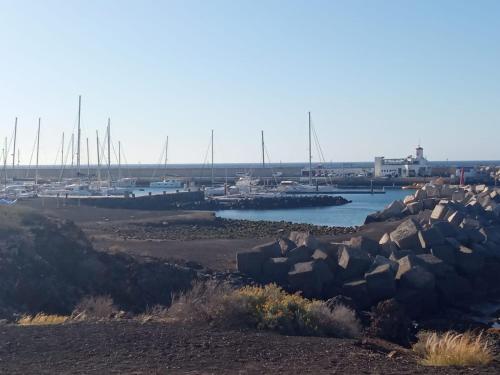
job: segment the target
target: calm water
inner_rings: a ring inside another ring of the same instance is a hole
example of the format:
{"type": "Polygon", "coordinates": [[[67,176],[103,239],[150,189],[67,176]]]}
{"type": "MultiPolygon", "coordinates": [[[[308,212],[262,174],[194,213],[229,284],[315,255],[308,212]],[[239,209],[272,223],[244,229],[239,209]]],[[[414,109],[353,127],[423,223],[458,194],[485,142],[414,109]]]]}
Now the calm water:
{"type": "Polygon", "coordinates": [[[383,208],[395,200],[402,199],[406,196],[412,193],[412,191],[398,190],[387,190],[386,194],[343,194],[342,196],[347,199],[352,201],[352,203],[340,206],[313,208],[290,209],[274,210],[223,210],[217,212],[217,216],[224,218],[233,219],[259,220],[280,221],[288,221],[296,223],[305,223],[318,225],[337,226],[348,226],[361,225],[368,214],[375,212],[383,208]]]}

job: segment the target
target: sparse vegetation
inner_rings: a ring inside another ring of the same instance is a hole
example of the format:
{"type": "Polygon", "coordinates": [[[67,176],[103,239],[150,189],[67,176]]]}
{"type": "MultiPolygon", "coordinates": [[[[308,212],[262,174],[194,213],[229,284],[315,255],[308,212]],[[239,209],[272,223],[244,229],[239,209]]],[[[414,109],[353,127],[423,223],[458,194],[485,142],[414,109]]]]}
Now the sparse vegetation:
{"type": "Polygon", "coordinates": [[[165,322],[169,320],[168,313],[168,308],[164,306],[160,305],[155,305],[155,306],[147,308],[144,313],[140,314],[135,317],[136,320],[142,323],[153,322],[165,322]]]}
{"type": "Polygon", "coordinates": [[[108,296],[99,296],[95,297],[86,297],[81,300],[75,308],[72,314],[72,320],[98,320],[109,319],[116,315],[118,311],[114,304],[113,300],[108,296]]]}
{"type": "Polygon", "coordinates": [[[449,331],[445,333],[441,334],[433,332],[426,332],[419,334],[419,340],[413,347],[414,351],[422,357],[422,364],[430,366],[462,366],[485,365],[489,363],[493,360],[493,355],[491,343],[484,337],[482,333],[476,334],[470,332],[466,332],[462,334],[449,331]]]}
{"type": "Polygon", "coordinates": [[[43,325],[52,325],[65,323],[69,320],[69,316],[54,315],[50,315],[42,313],[39,313],[33,316],[29,315],[24,315],[16,322],[20,325],[24,326],[43,325]]]}
{"type": "Polygon", "coordinates": [[[279,287],[273,284],[262,287],[246,287],[235,290],[230,289],[226,286],[209,283],[207,284],[195,284],[191,290],[176,297],[167,313],[168,319],[180,321],[203,321],[236,327],[247,326],[276,331],[287,334],[298,335],[310,335],[344,337],[357,337],[360,333],[361,329],[353,311],[344,306],[338,306],[331,311],[322,301],[312,301],[295,294],[288,294],[279,287]]]}

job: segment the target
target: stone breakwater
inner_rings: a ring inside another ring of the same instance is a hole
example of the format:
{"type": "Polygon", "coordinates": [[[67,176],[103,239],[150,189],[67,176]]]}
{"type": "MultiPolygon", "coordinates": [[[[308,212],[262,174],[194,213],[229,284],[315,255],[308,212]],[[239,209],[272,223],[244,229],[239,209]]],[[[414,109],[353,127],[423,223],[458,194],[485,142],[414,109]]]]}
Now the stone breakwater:
{"type": "MultiPolygon", "coordinates": [[[[307,297],[326,299],[341,295],[351,298],[359,309],[366,309],[382,301],[393,298],[406,307],[407,312],[415,318],[431,314],[442,308],[459,304],[472,299],[477,299],[498,291],[500,286],[500,189],[480,185],[463,187],[447,185],[428,184],[402,201],[393,202],[385,209],[368,217],[367,222],[395,221],[395,229],[386,233],[377,241],[362,235],[355,235],[345,242],[321,244],[311,233],[294,232],[273,242],[237,254],[237,263],[239,271],[263,283],[274,282],[293,292],[300,291],[307,297]]],[[[370,227],[382,227],[384,223],[372,223],[370,227]]]]}
{"type": "Polygon", "coordinates": [[[323,195],[303,196],[288,196],[267,197],[260,197],[225,199],[211,199],[206,201],[207,209],[213,210],[228,209],[250,209],[257,210],[296,208],[316,207],[337,206],[347,204],[352,202],[340,196],[323,195]]]}
{"type": "Polygon", "coordinates": [[[41,197],[44,207],[56,207],[70,205],[77,206],[84,205],[103,208],[128,209],[151,210],[208,210],[213,211],[229,209],[250,209],[257,210],[297,208],[318,207],[335,206],[347,204],[351,202],[340,196],[323,195],[303,196],[293,196],[281,195],[262,197],[257,196],[249,197],[233,197],[205,198],[203,191],[195,191],[191,192],[180,192],[169,194],[161,194],[136,197],[132,196],[120,197],[71,197],[67,198],[51,197],[41,197]]]}

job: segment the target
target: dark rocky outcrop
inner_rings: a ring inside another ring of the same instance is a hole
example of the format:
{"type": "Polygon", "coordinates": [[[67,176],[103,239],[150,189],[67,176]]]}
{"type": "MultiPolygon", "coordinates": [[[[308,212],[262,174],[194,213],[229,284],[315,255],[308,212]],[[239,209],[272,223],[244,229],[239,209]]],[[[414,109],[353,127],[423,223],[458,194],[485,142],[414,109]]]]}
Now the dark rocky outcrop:
{"type": "Polygon", "coordinates": [[[96,251],[81,230],[73,222],[44,217],[30,211],[2,208],[0,214],[3,220],[0,226],[0,233],[7,226],[6,220],[10,220],[8,231],[1,233],[0,248],[0,315],[7,318],[14,313],[36,313],[40,312],[69,314],[82,297],[90,295],[110,295],[117,305],[125,309],[135,311],[157,304],[169,304],[172,294],[189,288],[197,273],[192,269],[154,260],[145,260],[140,262],[126,255],[113,255],[96,251]]]}

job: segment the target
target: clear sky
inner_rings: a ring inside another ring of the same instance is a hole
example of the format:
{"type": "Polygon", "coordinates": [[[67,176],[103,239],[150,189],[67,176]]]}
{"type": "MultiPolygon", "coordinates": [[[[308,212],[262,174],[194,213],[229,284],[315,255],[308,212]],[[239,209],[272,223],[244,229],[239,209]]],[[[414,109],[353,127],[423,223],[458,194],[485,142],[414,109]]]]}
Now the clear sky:
{"type": "Polygon", "coordinates": [[[420,0],[411,1],[217,0],[208,1],[40,0],[0,0],[0,137],[11,136],[15,116],[19,117],[21,164],[28,161],[34,142],[37,118],[42,117],[41,163],[54,163],[62,132],[71,133],[76,127],[78,95],[83,95],[82,122],[83,138],[90,137],[91,161],[95,162],[95,131],[104,132],[107,118],[111,117],[113,142],[121,140],[127,162],[155,163],[158,159],[166,136],[170,138],[169,158],[171,163],[198,163],[203,162],[212,128],[215,132],[215,162],[258,162],[260,158],[260,130],[264,130],[271,161],[295,162],[307,160],[307,111],[311,113],[327,161],[367,161],[378,155],[396,157],[409,155],[420,140],[430,160],[483,160],[500,159],[500,1],[420,0]]]}

